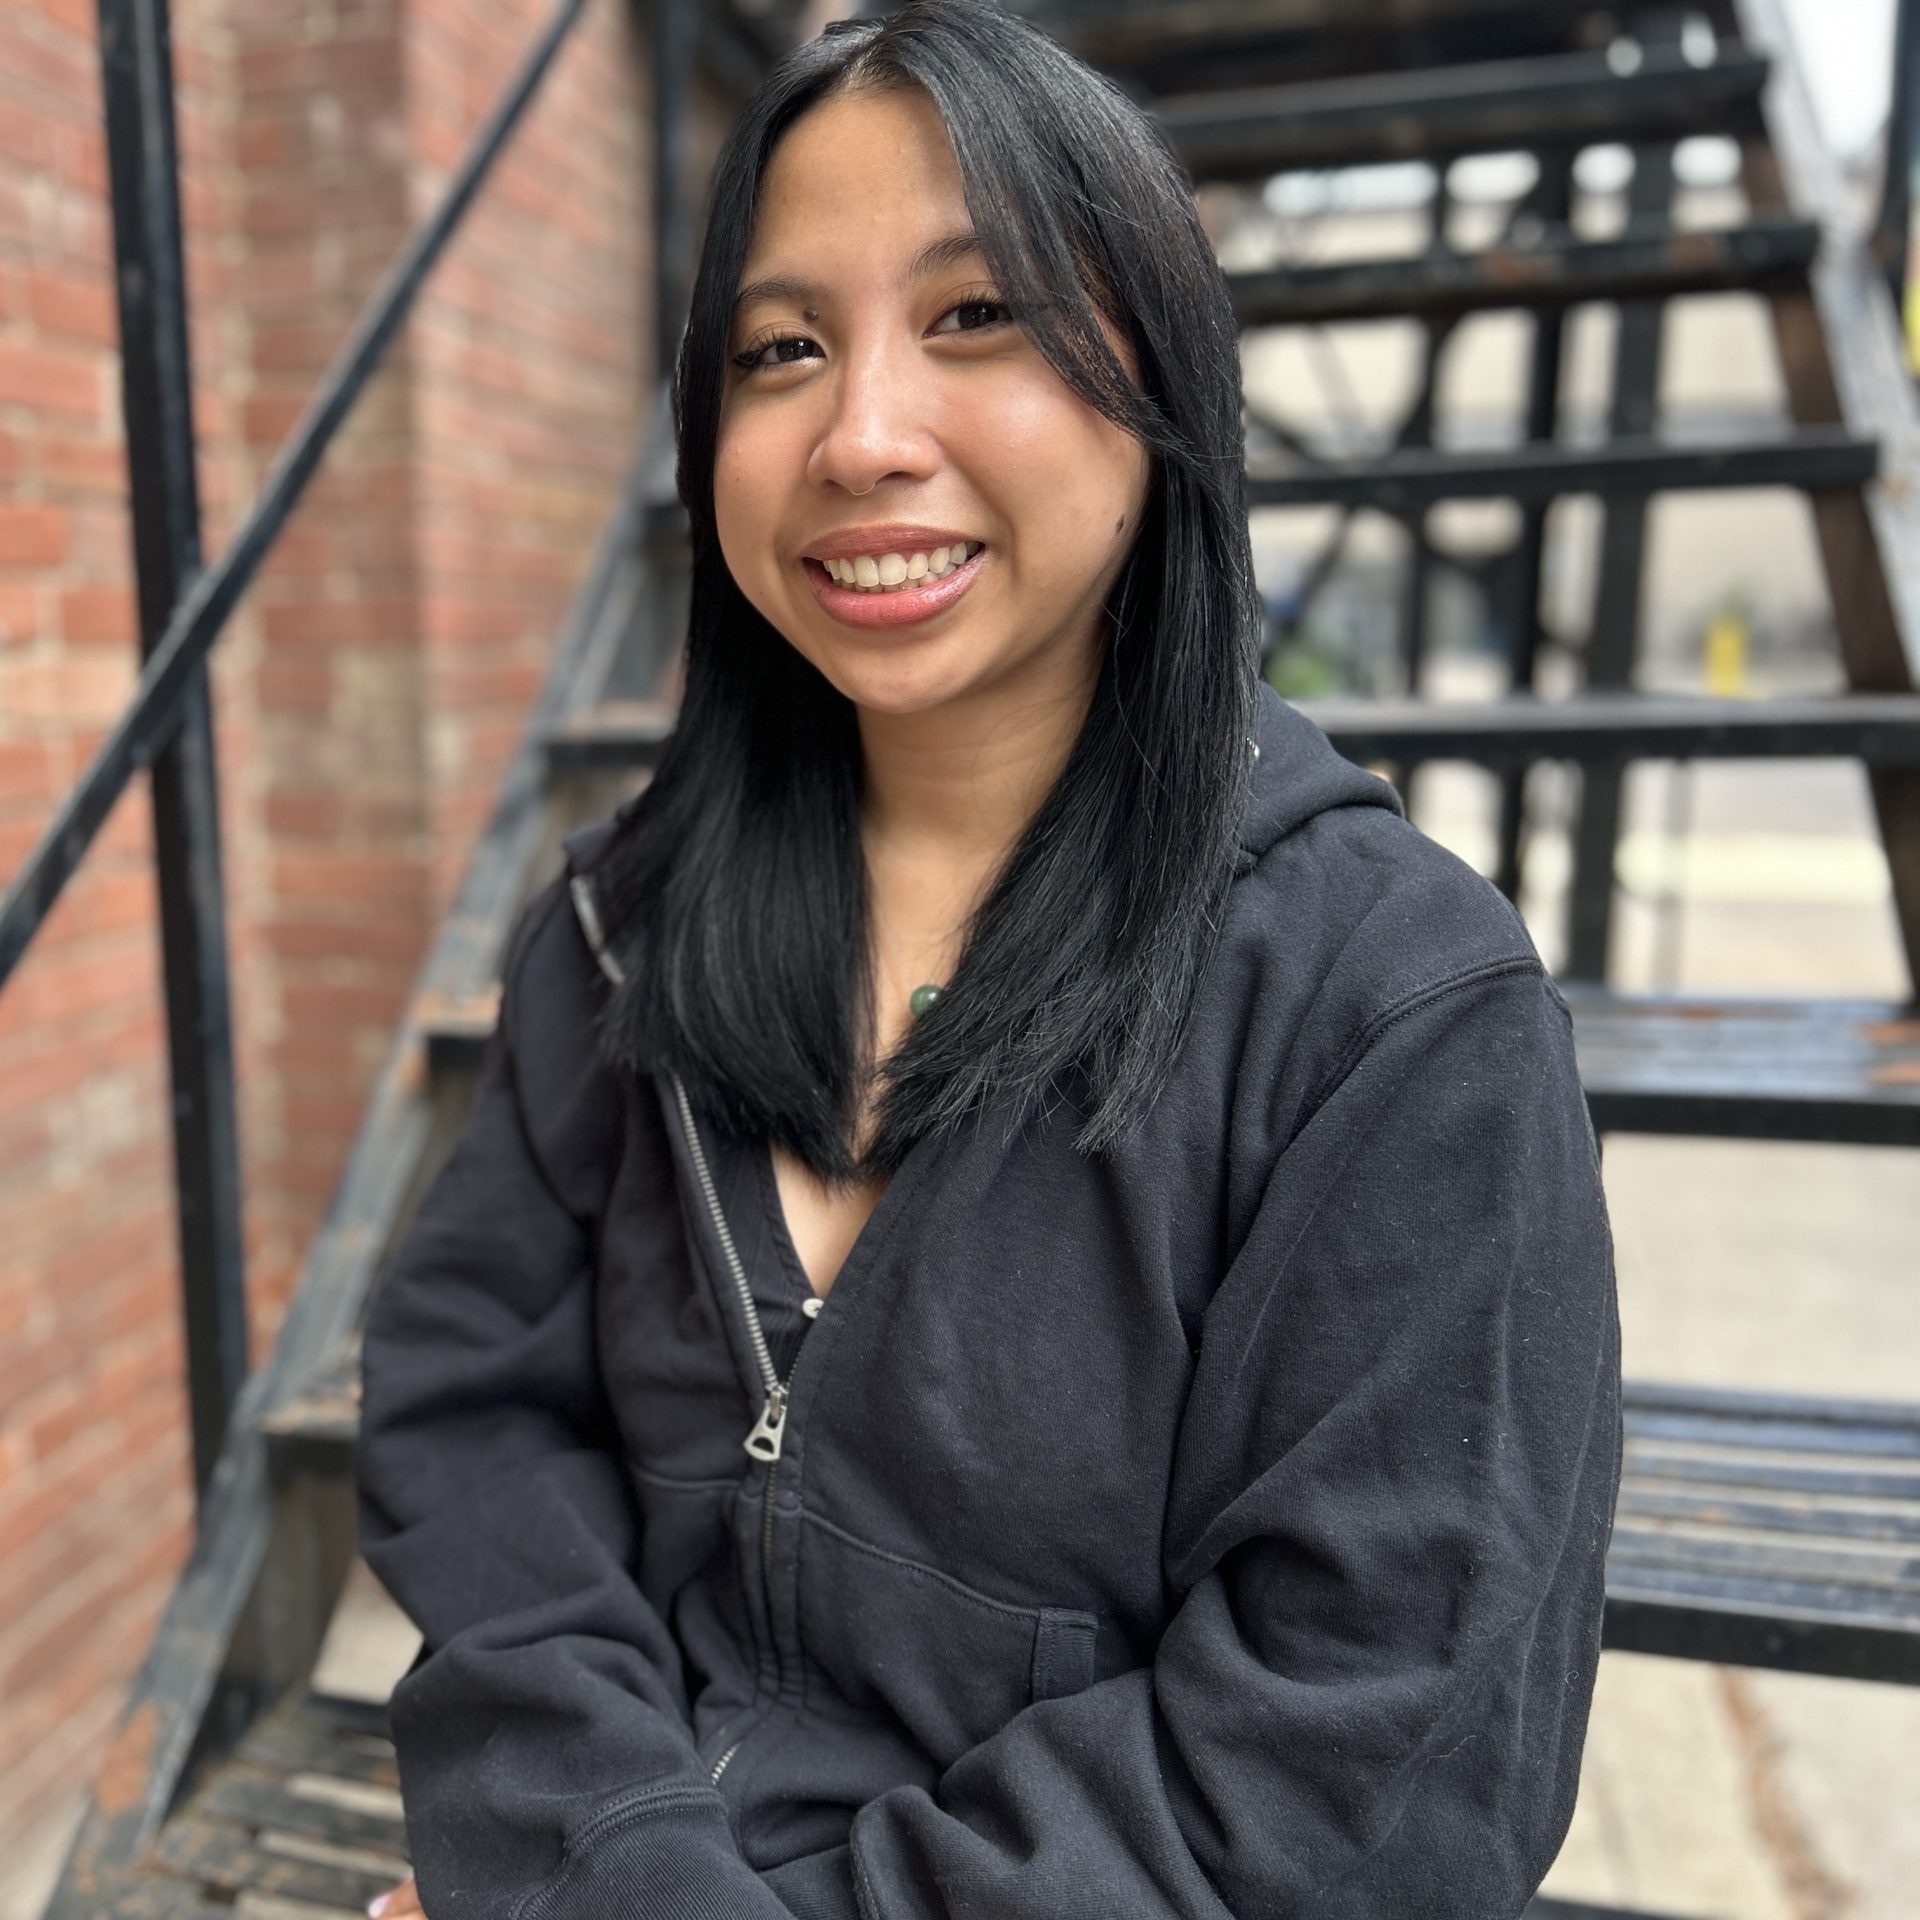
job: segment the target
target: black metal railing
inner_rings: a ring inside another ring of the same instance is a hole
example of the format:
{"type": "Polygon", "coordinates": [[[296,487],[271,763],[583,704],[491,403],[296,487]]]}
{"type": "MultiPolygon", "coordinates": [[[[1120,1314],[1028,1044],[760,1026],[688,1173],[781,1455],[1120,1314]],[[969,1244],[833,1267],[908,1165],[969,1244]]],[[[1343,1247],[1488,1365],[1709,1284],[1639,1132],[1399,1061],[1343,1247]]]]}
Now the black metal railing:
{"type": "Polygon", "coordinates": [[[1891,71],[1892,85],[1886,131],[1884,178],[1872,239],[1874,255],[1887,276],[1897,312],[1905,325],[1913,264],[1912,225],[1915,197],[1916,172],[1920,172],[1920,0],[1898,0],[1891,71]]]}
{"type": "MultiPolygon", "coordinates": [[[[585,7],[585,0],[560,0],[474,137],[434,212],[413,232],[368,300],[275,459],[259,497],[225,551],[207,567],[201,561],[167,0],[99,0],[102,69],[123,354],[123,389],[143,667],[129,703],[0,901],[0,984],[3,988],[135,773],[151,767],[172,1082],[189,1393],[197,1490],[203,1499],[247,1365],[242,1227],[214,743],[206,660],[432,269],[509,140],[585,7]]],[[[687,283],[686,130],[700,11],[696,0],[654,0],[652,19],[659,80],[655,102],[656,211],[662,225],[659,329],[662,356],[679,330],[687,283]]]]}

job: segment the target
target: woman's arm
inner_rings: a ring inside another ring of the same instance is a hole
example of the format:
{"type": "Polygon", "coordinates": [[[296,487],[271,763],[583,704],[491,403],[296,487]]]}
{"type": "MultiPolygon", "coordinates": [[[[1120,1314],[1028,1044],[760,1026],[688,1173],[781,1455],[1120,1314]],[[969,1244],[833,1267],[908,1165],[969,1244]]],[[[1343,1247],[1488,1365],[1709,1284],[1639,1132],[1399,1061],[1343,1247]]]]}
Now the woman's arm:
{"type": "Polygon", "coordinates": [[[566,1833],[581,1815],[650,1788],[732,1850],[721,1808],[696,1757],[676,1644],[632,1577],[636,1523],[595,1351],[593,1243],[619,1147],[623,1103],[592,1048],[592,1015],[603,985],[558,884],[529,906],[510,944],[499,1023],[470,1116],[447,1164],[429,1188],[374,1296],[365,1333],[359,1474],[361,1547],[374,1572],[424,1634],[421,1656],[393,1693],[391,1712],[417,1877],[433,1920],[507,1913],[561,1869],[566,1833]]]}

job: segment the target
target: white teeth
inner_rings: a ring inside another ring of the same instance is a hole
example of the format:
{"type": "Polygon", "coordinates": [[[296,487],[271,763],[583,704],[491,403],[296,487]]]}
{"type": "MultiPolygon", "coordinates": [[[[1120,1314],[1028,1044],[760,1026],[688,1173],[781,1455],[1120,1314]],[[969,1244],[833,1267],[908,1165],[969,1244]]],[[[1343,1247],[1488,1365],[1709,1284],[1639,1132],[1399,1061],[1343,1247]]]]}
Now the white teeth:
{"type": "Polygon", "coordinates": [[[934,549],[931,553],[863,555],[848,559],[829,559],[822,563],[831,578],[842,585],[872,592],[895,592],[917,582],[940,579],[980,550],[981,543],[961,541],[934,549]]]}

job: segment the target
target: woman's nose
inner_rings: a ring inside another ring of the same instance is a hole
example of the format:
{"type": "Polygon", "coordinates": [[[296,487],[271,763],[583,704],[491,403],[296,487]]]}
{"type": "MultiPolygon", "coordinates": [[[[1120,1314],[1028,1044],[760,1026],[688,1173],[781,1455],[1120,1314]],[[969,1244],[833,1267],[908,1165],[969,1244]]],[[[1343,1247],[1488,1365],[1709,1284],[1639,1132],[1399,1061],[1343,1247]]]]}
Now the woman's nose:
{"type": "Polygon", "coordinates": [[[837,485],[854,494],[866,494],[883,479],[922,479],[931,473],[938,455],[927,423],[924,382],[916,382],[909,369],[878,353],[857,363],[846,363],[830,386],[830,412],[808,462],[808,480],[819,486],[837,485]]]}

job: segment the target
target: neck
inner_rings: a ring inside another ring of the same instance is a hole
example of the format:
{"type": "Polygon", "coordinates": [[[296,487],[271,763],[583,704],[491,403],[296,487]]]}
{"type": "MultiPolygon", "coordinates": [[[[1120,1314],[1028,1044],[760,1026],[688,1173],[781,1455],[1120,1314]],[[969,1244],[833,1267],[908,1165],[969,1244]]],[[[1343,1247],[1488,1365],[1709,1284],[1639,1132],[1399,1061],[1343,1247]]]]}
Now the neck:
{"type": "Polygon", "coordinates": [[[978,873],[998,867],[1064,768],[1093,693],[1090,683],[1009,702],[956,702],[913,713],[857,712],[865,767],[861,831],[870,858],[885,868],[904,860],[954,872],[978,873]]]}

